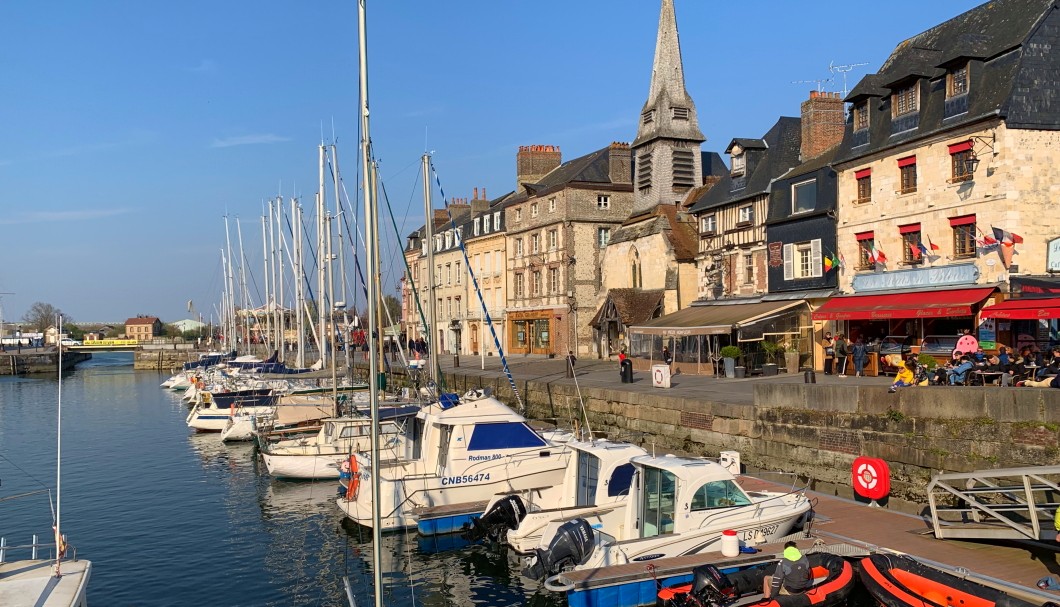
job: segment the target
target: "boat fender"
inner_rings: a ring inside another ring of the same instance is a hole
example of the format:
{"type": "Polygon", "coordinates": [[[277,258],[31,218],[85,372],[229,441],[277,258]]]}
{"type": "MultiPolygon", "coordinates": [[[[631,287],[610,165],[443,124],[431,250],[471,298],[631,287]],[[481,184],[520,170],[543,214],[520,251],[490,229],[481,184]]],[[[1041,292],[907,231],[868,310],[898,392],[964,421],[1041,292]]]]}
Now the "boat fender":
{"type": "Polygon", "coordinates": [[[574,584],[561,574],[557,574],[546,579],[543,584],[546,589],[552,592],[563,593],[574,589],[574,584]]]}
{"type": "Polygon", "coordinates": [[[360,480],[356,455],[350,455],[348,462],[350,473],[350,477],[345,496],[346,501],[352,501],[356,499],[360,480]]]}

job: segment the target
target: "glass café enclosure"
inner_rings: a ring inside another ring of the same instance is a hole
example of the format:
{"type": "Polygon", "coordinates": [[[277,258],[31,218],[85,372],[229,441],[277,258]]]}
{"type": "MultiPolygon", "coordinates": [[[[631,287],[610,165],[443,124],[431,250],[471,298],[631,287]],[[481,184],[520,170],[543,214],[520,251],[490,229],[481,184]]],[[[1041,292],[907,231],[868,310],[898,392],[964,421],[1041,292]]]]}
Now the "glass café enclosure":
{"type": "Polygon", "coordinates": [[[769,347],[774,344],[799,351],[801,367],[812,365],[813,332],[809,309],[803,302],[789,302],[784,306],[751,307],[765,304],[748,304],[724,306],[703,306],[698,310],[690,308],[630,329],[629,356],[648,364],[660,363],[664,345],[672,353],[675,368],[680,368],[683,372],[707,375],[720,373],[720,351],[725,346],[734,345],[740,348],[742,355],[737,364],[747,367],[748,374],[760,370],[763,364],[775,363],[783,367],[785,363],[783,353],[770,354],[769,347]],[[735,322],[729,319],[741,316],[745,317],[735,322]],[[682,323],[689,326],[668,326],[682,323]],[[676,318],[684,312],[684,318],[676,318]]]}

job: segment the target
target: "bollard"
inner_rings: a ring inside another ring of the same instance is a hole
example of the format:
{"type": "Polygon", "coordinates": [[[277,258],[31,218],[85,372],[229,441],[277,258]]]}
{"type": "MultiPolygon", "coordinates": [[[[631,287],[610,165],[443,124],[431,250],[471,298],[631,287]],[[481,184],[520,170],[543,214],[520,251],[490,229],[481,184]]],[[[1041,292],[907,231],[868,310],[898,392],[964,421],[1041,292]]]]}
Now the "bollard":
{"type": "Polygon", "coordinates": [[[454,354],[454,367],[459,368],[460,366],[460,361],[459,354],[454,354]]]}
{"type": "Polygon", "coordinates": [[[816,384],[816,376],[814,370],[809,370],[804,372],[804,383],[811,383],[816,384]]]}

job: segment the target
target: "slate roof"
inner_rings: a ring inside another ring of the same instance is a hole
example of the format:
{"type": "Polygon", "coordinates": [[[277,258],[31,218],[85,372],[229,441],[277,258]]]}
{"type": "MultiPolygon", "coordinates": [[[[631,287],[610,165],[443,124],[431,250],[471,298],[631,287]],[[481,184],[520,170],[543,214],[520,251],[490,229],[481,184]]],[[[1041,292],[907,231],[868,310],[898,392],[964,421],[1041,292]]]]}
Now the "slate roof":
{"type": "Polygon", "coordinates": [[[927,137],[965,125],[999,117],[1011,128],[1060,129],[1060,73],[1053,49],[1060,40],[1060,14],[1055,0],[993,0],[970,10],[900,43],[881,67],[879,73],[865,76],[845,99],[853,103],[868,102],[870,110],[869,129],[855,135],[849,118],[845,136],[836,163],[856,159],[902,143],[927,137]],[[902,125],[892,128],[890,88],[900,85],[920,78],[920,107],[916,114],[904,116],[902,125]],[[946,99],[946,68],[969,61],[969,92],[961,98],[946,99]]]}
{"type": "Polygon", "coordinates": [[[679,211],[675,205],[659,205],[647,213],[632,217],[611,233],[609,244],[633,241],[656,234],[663,234],[673,249],[676,262],[693,262],[698,251],[698,235],[694,222],[677,218],[679,211]]]}
{"type": "Polygon", "coordinates": [[[720,177],[730,172],[729,168],[724,161],[719,153],[715,152],[702,152],[701,156],[702,160],[702,172],[704,179],[710,176],[715,176],[720,177]]]}
{"type": "Polygon", "coordinates": [[[737,145],[744,149],[763,149],[768,147],[767,142],[763,139],[741,138],[734,138],[725,150],[726,154],[730,153],[733,147],[737,145]]]}
{"type": "Polygon", "coordinates": [[[661,307],[665,291],[661,289],[653,290],[647,290],[627,288],[609,289],[606,299],[589,323],[592,326],[597,325],[602,314],[606,308],[608,300],[613,302],[619,317],[624,325],[629,326],[645,322],[651,319],[654,312],[661,307]]]}
{"type": "MultiPolygon", "coordinates": [[[[734,183],[730,172],[726,171],[719,182],[691,205],[690,212],[695,213],[724,206],[769,192],[772,181],[799,163],[801,136],[801,122],[799,118],[781,117],[761,140],[764,146],[749,173],[741,177],[742,185],[734,183]]],[[[733,142],[742,141],[734,138],[733,142]]]]}
{"type": "Polygon", "coordinates": [[[156,322],[160,322],[159,318],[151,316],[143,316],[141,317],[130,318],[126,320],[125,325],[151,325],[156,322]]]}
{"type": "MultiPolygon", "coordinates": [[[[583,156],[567,161],[544,176],[539,183],[527,184],[533,190],[532,194],[518,192],[504,202],[505,206],[516,204],[538,195],[558,190],[573,184],[585,184],[602,185],[611,184],[610,173],[610,146],[609,146],[583,156]]],[[[619,150],[628,157],[629,149],[624,148],[619,150]]],[[[630,183],[616,184],[631,187],[630,183]]]]}
{"type": "MultiPolygon", "coordinates": [[[[510,192],[490,201],[488,209],[476,215],[471,213],[471,206],[453,208],[453,219],[458,227],[464,227],[463,238],[465,242],[479,237],[492,235],[499,231],[503,233],[504,227],[494,228],[488,233],[481,233],[476,237],[472,230],[473,218],[503,210],[507,199],[515,192],[510,192]]],[[[425,225],[421,225],[418,229],[408,234],[404,251],[409,252],[420,249],[420,242],[425,236],[425,225]]],[[[447,216],[444,221],[435,227],[435,234],[442,234],[452,227],[447,216]]],[[[502,213],[502,223],[504,218],[502,213]]]]}
{"type": "Polygon", "coordinates": [[[778,180],[787,180],[809,174],[830,165],[838,152],[840,146],[836,145],[831,148],[811,159],[793,168],[776,179],[778,180]]]}

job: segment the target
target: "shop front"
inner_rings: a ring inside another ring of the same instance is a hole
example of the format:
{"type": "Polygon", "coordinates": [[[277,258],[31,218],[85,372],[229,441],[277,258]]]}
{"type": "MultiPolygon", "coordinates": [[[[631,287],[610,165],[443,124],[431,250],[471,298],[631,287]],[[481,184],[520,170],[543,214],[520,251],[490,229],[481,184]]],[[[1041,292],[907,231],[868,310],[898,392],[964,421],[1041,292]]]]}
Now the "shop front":
{"type": "Polygon", "coordinates": [[[1007,299],[986,307],[981,311],[982,325],[990,325],[995,331],[999,342],[1012,345],[1017,351],[1024,346],[1036,346],[1044,352],[1060,343],[1060,280],[1049,277],[1012,277],[1010,283],[1011,289],[1007,299]]]}
{"type": "Polygon", "coordinates": [[[746,366],[749,373],[760,369],[764,363],[777,362],[768,358],[762,343],[768,341],[798,348],[810,331],[808,309],[805,301],[764,301],[760,298],[732,300],[717,300],[693,305],[689,308],[630,327],[630,348],[628,353],[636,369],[645,370],[662,360],[664,346],[673,355],[673,370],[702,375],[716,375],[721,359],[720,351],[724,346],[733,345],[741,349],[741,364],[746,366]]]}
{"type": "Polygon", "coordinates": [[[558,312],[551,309],[543,310],[516,312],[510,312],[506,315],[508,319],[510,352],[514,354],[529,354],[552,355],[556,354],[555,332],[554,328],[562,317],[558,312]]]}

